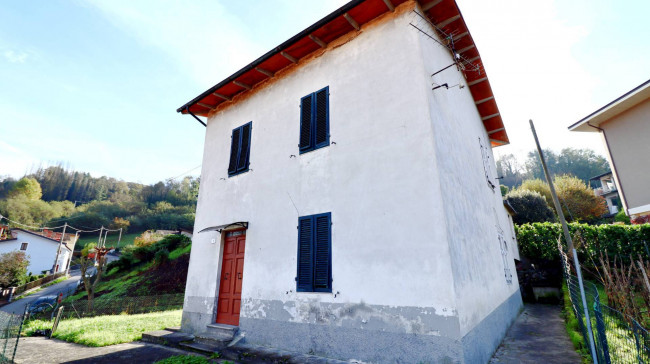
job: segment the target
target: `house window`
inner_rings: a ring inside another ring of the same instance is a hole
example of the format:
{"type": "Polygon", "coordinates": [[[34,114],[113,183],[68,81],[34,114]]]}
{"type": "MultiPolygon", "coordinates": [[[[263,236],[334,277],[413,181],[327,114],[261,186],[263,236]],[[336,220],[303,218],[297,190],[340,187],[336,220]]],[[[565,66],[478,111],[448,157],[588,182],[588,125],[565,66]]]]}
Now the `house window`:
{"type": "Polygon", "coordinates": [[[20,250],[24,251],[27,250],[28,244],[29,243],[21,243],[21,245],[20,250]]]}
{"type": "Polygon", "coordinates": [[[329,86],[306,96],[301,99],[300,131],[299,150],[301,154],[330,145],[329,144],[329,86]]]}
{"type": "Polygon", "coordinates": [[[485,177],[488,185],[494,192],[496,185],[492,181],[491,164],[490,159],[490,155],[489,151],[486,146],[483,145],[481,138],[479,138],[479,143],[481,151],[484,170],[485,177]]]}
{"type": "Polygon", "coordinates": [[[250,144],[251,138],[252,121],[248,123],[235,129],[232,132],[231,150],[228,171],[228,176],[232,176],[249,171],[250,144]]]}
{"type": "Polygon", "coordinates": [[[328,213],[299,217],[298,228],[298,244],[297,275],[296,279],[298,292],[332,292],[331,255],[331,213],[328,213]]]}

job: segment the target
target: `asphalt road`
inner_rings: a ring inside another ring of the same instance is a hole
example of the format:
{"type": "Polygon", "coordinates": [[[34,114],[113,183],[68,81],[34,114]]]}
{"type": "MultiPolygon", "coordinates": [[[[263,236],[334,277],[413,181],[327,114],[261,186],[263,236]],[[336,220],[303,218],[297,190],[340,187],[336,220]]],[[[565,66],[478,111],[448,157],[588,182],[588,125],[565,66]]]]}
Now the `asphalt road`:
{"type": "Polygon", "coordinates": [[[0,307],[0,311],[16,314],[23,314],[26,305],[40,297],[52,295],[58,295],[59,293],[63,293],[63,298],[74,292],[81,277],[79,269],[74,271],[70,271],[70,278],[65,281],[48,287],[38,292],[4,306],[0,307]]]}

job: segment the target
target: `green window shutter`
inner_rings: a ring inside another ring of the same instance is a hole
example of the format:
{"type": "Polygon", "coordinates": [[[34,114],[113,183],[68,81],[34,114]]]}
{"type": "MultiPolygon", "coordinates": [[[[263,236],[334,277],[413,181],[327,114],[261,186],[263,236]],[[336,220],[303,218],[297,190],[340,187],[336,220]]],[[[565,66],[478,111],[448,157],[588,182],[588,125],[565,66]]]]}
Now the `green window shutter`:
{"type": "Polygon", "coordinates": [[[297,292],[313,292],[313,218],[312,216],[299,217],[298,234],[298,251],[297,274],[297,292]]]}
{"type": "Polygon", "coordinates": [[[331,292],[331,213],[324,213],[326,214],[315,215],[313,221],[314,219],[314,290],[321,292],[331,292]]]}

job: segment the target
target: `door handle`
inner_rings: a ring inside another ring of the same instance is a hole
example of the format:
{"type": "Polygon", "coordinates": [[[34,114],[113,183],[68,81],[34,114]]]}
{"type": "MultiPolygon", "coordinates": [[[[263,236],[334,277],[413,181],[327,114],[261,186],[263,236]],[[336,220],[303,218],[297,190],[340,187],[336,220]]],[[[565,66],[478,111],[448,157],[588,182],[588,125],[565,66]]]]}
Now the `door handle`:
{"type": "Polygon", "coordinates": [[[229,273],[227,272],[226,271],[224,280],[228,280],[229,276],[229,273]]]}
{"type": "Polygon", "coordinates": [[[240,271],[238,274],[238,279],[242,280],[240,279],[242,279],[242,274],[240,271]]]}

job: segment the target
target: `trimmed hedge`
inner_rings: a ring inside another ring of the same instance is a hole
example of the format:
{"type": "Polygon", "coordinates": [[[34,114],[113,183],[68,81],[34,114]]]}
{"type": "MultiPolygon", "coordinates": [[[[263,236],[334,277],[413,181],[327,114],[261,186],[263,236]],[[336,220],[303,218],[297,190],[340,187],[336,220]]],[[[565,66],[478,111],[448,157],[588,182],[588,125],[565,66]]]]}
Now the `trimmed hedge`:
{"type": "MultiPolygon", "coordinates": [[[[598,259],[600,252],[607,253],[611,259],[617,256],[627,262],[631,254],[635,259],[640,254],[645,259],[650,259],[648,252],[650,248],[650,224],[636,225],[592,225],[576,223],[570,223],[569,228],[581,261],[588,264],[588,256],[598,259]]],[[[560,260],[557,248],[557,238],[561,236],[563,245],[566,247],[561,224],[545,222],[519,225],[515,226],[520,253],[530,259],[560,260]]]]}

